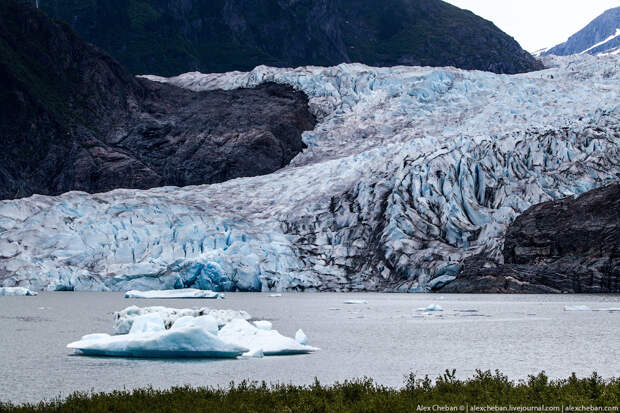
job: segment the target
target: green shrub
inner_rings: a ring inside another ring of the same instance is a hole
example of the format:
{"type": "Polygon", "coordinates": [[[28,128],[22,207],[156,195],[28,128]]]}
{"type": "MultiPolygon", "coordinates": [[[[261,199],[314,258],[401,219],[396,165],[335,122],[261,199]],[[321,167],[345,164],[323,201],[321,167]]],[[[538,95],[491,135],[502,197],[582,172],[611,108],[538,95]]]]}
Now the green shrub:
{"type": "Polygon", "coordinates": [[[472,378],[465,380],[458,379],[454,371],[447,371],[433,382],[429,377],[418,379],[413,375],[408,376],[403,388],[397,389],[378,385],[370,377],[323,387],[317,380],[310,386],[276,385],[244,381],[238,384],[231,384],[227,389],[178,387],[167,390],[143,389],[92,394],[77,392],[66,398],[26,405],[0,404],[0,412],[150,412],[185,413],[202,412],[420,412],[424,407],[437,412],[432,406],[450,407],[458,409],[476,406],[547,406],[556,407],[561,411],[562,407],[573,406],[620,407],[620,379],[604,380],[595,373],[591,377],[579,379],[575,375],[563,380],[550,380],[543,372],[524,381],[513,382],[499,372],[479,371],[472,378]]]}

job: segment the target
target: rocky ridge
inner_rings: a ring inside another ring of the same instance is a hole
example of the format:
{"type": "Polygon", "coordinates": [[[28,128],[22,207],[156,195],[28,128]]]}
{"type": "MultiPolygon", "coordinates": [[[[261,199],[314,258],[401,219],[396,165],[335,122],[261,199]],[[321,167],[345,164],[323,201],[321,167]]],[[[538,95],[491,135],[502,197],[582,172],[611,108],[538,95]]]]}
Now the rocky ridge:
{"type": "Polygon", "coordinates": [[[171,185],[182,186],[219,182],[238,177],[269,173],[283,167],[304,148],[301,132],[314,128],[316,118],[309,112],[307,95],[285,85],[265,84],[257,88],[222,91],[195,92],[134,77],[102,51],[84,42],[65,24],[50,21],[43,13],[22,2],[7,0],[0,4],[0,100],[0,135],[3,145],[0,154],[0,199],[20,198],[36,194],[53,195],[71,191],[101,192],[119,188],[148,188],[171,185]]]}
{"type": "Polygon", "coordinates": [[[466,259],[462,270],[454,281],[438,290],[442,292],[530,293],[620,293],[620,184],[613,184],[590,191],[576,198],[572,197],[538,204],[525,211],[509,226],[505,236],[502,265],[477,255],[466,259]]]}

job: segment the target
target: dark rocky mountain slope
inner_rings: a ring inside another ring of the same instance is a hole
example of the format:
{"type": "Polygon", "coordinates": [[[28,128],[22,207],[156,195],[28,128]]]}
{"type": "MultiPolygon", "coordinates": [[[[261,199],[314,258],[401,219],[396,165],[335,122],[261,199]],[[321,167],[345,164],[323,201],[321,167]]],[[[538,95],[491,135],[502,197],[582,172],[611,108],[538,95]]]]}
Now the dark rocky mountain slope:
{"type": "Polygon", "coordinates": [[[521,48],[516,41],[489,22],[471,13],[439,0],[158,0],[95,0],[87,2],[80,0],[39,0],[40,7],[53,17],[69,23],[87,40],[105,49],[135,74],[155,74],[169,76],[191,71],[216,72],[253,69],[256,65],[289,66],[316,65],[329,66],[347,62],[359,62],[375,66],[412,65],[446,66],[506,73],[518,73],[542,68],[541,64],[521,48]]]}
{"type": "Polygon", "coordinates": [[[270,173],[286,165],[302,149],[301,132],[314,128],[315,120],[308,108],[306,95],[287,86],[268,84],[256,88],[230,91],[194,92],[134,77],[104,52],[82,41],[68,25],[49,20],[44,14],[28,4],[14,0],[3,0],[0,4],[0,184],[0,199],[24,197],[33,194],[57,194],[72,190],[100,192],[118,188],[146,188],[168,185],[187,185],[220,182],[232,178],[270,173]]]}
{"type": "Polygon", "coordinates": [[[584,52],[594,55],[604,53],[609,53],[620,50],[620,7],[609,9],[591,22],[584,28],[570,37],[567,41],[552,48],[540,54],[551,55],[565,56],[584,52]]]}
{"type": "Polygon", "coordinates": [[[593,190],[578,197],[547,202],[533,206],[516,219],[506,233],[504,249],[504,265],[496,266],[480,257],[472,257],[465,261],[464,268],[455,280],[439,291],[444,292],[472,293],[476,292],[499,293],[620,293],[620,183],[609,186],[593,190]]]}

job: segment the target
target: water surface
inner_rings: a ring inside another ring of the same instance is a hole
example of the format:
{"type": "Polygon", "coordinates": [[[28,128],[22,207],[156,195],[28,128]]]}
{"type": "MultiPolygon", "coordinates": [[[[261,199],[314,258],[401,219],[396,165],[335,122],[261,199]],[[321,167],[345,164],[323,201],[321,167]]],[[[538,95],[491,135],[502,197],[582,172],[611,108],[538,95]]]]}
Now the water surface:
{"type": "Polygon", "coordinates": [[[228,294],[226,300],[128,300],[119,293],[42,293],[36,297],[0,297],[0,400],[17,402],[34,401],[66,395],[77,390],[107,391],[151,385],[158,388],[189,384],[222,386],[245,379],[284,383],[309,384],[317,377],[324,384],[367,376],[385,385],[401,386],[407,374],[438,376],[446,369],[456,369],[459,377],[471,376],[476,369],[498,369],[513,379],[521,379],[544,370],[552,377],[567,377],[572,371],[583,377],[595,371],[605,377],[620,376],[620,312],[566,312],[563,305],[587,305],[592,308],[620,307],[620,295],[462,295],[392,294],[284,293],[282,297],[272,298],[269,294],[243,293],[228,294]],[[160,305],[179,308],[205,307],[247,310],[255,319],[269,319],[280,333],[291,336],[301,327],[308,336],[311,344],[323,349],[315,354],[239,360],[160,360],[86,357],[74,355],[64,346],[86,334],[100,332],[112,333],[113,312],[133,304],[141,306],[160,305]],[[415,310],[435,302],[444,308],[444,312],[425,314],[415,310]],[[344,305],[344,300],[366,299],[368,304],[344,305]]]}

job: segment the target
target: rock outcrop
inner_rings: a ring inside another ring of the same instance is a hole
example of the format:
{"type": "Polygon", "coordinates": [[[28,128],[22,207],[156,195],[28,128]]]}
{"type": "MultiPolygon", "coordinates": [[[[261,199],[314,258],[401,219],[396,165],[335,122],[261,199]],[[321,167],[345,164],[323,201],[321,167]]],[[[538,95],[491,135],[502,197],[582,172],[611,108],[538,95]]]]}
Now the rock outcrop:
{"type": "Polygon", "coordinates": [[[447,66],[504,73],[515,73],[541,69],[541,64],[521,48],[518,43],[491,23],[471,13],[439,0],[216,0],[147,0],[143,1],[111,0],[39,0],[40,7],[53,17],[69,23],[86,39],[107,51],[135,74],[153,74],[171,76],[190,71],[209,73],[239,70],[248,71],[259,65],[294,67],[309,65],[331,66],[343,63],[362,63],[373,66],[416,65],[447,66]]]}
{"type": "Polygon", "coordinates": [[[575,199],[571,197],[542,203],[529,208],[510,225],[506,234],[503,253],[504,265],[498,265],[480,256],[471,257],[465,260],[463,267],[456,280],[442,288],[440,292],[534,293],[620,293],[620,184],[613,184],[608,186],[590,191],[575,199]]]}
{"type": "Polygon", "coordinates": [[[307,95],[284,85],[266,84],[253,89],[195,92],[134,77],[101,50],[84,42],[65,24],[50,21],[43,13],[22,2],[7,0],[0,4],[0,133],[2,145],[0,153],[0,199],[20,198],[34,194],[54,195],[73,190],[101,192],[119,188],[149,188],[163,186],[182,186],[220,182],[234,178],[270,173],[285,166],[303,149],[302,132],[313,128],[316,120],[309,110],[307,95]]]}

